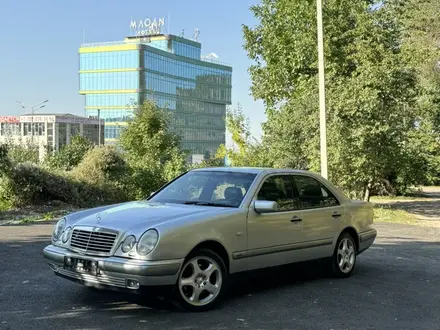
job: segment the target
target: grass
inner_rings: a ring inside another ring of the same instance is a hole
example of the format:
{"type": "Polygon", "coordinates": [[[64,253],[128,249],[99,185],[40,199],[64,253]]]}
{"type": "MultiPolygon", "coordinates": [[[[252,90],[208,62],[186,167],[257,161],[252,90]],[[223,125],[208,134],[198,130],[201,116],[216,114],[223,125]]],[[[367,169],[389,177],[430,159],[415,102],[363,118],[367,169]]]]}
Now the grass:
{"type": "Polygon", "coordinates": [[[379,202],[398,201],[421,201],[433,199],[433,197],[427,196],[375,196],[370,198],[371,203],[372,202],[379,202]]]}
{"type": "Polygon", "coordinates": [[[416,224],[417,218],[412,214],[404,210],[391,208],[388,206],[374,206],[374,221],[377,222],[402,223],[400,224],[416,224]]]}
{"type": "Polygon", "coordinates": [[[58,217],[65,215],[67,212],[58,213],[54,212],[48,212],[43,214],[34,216],[30,216],[23,218],[22,217],[19,221],[20,224],[28,224],[33,223],[37,221],[48,221],[56,219],[58,217]]]}

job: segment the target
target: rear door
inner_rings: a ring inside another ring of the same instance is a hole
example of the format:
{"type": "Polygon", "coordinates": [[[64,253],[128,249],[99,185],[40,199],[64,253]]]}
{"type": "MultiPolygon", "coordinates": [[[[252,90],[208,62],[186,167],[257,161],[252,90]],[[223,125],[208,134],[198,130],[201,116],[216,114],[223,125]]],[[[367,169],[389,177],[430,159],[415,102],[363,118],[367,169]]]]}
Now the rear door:
{"type": "Polygon", "coordinates": [[[340,202],[327,186],[312,176],[295,174],[294,177],[295,188],[299,198],[300,207],[302,211],[303,227],[303,238],[306,243],[309,250],[309,255],[314,258],[320,258],[329,256],[333,253],[332,248],[333,242],[339,234],[342,222],[346,212],[340,202]]]}

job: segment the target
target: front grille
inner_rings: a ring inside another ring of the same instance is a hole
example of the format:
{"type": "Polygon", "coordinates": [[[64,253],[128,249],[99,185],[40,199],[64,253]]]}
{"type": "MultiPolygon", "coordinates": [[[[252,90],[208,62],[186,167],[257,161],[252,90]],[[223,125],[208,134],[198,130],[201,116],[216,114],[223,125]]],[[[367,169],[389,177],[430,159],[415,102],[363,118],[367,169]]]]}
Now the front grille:
{"type": "Polygon", "coordinates": [[[79,229],[74,229],[71,238],[70,246],[75,249],[79,249],[87,253],[105,254],[111,252],[113,246],[118,234],[106,232],[99,232],[87,230],[79,229]]]}

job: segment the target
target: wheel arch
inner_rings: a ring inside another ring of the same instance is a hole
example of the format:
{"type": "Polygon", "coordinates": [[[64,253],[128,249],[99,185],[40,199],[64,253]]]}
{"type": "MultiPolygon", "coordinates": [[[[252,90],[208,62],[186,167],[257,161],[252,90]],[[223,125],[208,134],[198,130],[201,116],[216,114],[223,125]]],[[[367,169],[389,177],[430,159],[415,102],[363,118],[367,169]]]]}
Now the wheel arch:
{"type": "Polygon", "coordinates": [[[338,238],[339,241],[339,239],[344,233],[348,233],[354,238],[356,246],[356,251],[359,252],[360,244],[360,239],[358,234],[355,228],[351,227],[347,227],[345,228],[344,228],[338,238]]]}
{"type": "Polygon", "coordinates": [[[188,254],[189,255],[195,251],[201,249],[208,249],[218,254],[222,259],[225,264],[227,272],[229,273],[230,265],[229,254],[225,247],[219,242],[215,240],[207,240],[197,244],[188,254]]]}

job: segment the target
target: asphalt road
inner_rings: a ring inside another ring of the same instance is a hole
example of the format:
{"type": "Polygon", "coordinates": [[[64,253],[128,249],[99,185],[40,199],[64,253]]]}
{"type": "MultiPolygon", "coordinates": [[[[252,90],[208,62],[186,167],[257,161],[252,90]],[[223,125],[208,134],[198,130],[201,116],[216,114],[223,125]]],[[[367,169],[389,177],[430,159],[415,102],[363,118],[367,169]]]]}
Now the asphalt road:
{"type": "Polygon", "coordinates": [[[308,264],[266,274],[255,274],[236,285],[221,309],[202,314],[189,314],[167,309],[153,309],[133,298],[113,293],[96,293],[76,284],[54,276],[42,258],[42,249],[48,243],[53,224],[43,224],[0,226],[0,329],[138,329],[330,329],[440,329],[440,230],[402,225],[376,224],[380,235],[371,249],[359,257],[356,271],[350,279],[338,280],[322,276],[322,269],[308,264]]]}

